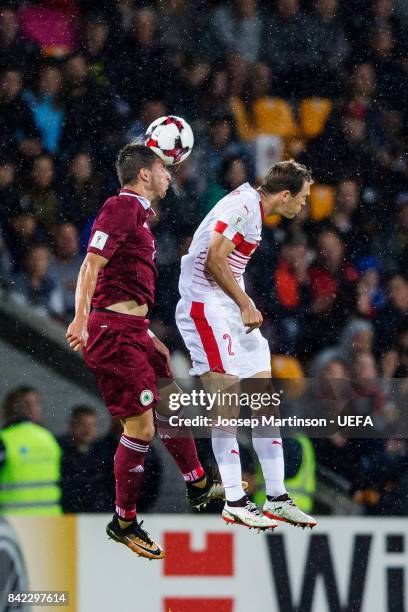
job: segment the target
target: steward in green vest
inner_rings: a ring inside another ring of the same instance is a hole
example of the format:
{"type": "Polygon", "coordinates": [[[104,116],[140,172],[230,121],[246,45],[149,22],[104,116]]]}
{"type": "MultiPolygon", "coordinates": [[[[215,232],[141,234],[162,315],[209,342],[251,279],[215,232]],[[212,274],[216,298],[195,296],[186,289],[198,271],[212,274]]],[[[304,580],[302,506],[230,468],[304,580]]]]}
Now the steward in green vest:
{"type": "MultiPolygon", "coordinates": [[[[316,489],[316,462],[314,446],[308,437],[302,435],[298,435],[293,438],[289,438],[285,440],[284,445],[288,446],[296,444],[299,452],[299,457],[298,466],[295,474],[290,477],[285,479],[285,485],[290,496],[301,510],[307,513],[312,512],[314,496],[316,489]]],[[[257,476],[257,491],[253,497],[258,507],[262,507],[265,501],[264,484],[261,468],[259,466],[257,476]]],[[[285,465],[290,465],[291,461],[287,462],[285,456],[285,465]]]]}
{"type": "Polygon", "coordinates": [[[22,398],[16,396],[16,401],[5,405],[6,427],[0,431],[0,514],[51,515],[61,514],[61,508],[60,504],[61,492],[59,483],[60,479],[61,450],[53,434],[43,427],[29,420],[22,398]]]}

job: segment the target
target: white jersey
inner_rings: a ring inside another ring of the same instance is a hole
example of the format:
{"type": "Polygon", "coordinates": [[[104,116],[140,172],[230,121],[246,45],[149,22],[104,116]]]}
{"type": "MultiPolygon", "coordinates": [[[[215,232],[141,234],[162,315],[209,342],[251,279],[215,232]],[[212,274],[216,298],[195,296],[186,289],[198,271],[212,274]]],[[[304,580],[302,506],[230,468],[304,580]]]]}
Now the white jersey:
{"type": "Polygon", "coordinates": [[[207,215],[196,230],[187,255],[183,256],[181,262],[181,272],[179,284],[180,295],[185,298],[202,301],[211,294],[215,296],[230,300],[205,269],[205,262],[214,230],[222,234],[236,245],[235,249],[228,255],[228,262],[235,278],[244,290],[244,282],[243,275],[251,256],[261,241],[262,217],[262,211],[259,193],[247,183],[245,183],[219,201],[207,215]]]}

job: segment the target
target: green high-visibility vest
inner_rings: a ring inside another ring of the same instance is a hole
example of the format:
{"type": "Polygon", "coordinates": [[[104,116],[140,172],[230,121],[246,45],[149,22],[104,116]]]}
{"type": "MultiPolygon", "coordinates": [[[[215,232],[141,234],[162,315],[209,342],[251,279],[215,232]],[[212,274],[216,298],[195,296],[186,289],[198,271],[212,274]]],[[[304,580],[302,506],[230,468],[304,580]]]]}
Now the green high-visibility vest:
{"type": "MultiPolygon", "coordinates": [[[[302,448],[302,460],[298,471],[294,477],[285,479],[285,485],[289,494],[301,510],[305,512],[311,512],[313,508],[313,501],[316,488],[316,464],[315,451],[312,442],[305,436],[299,434],[296,438],[302,448]]],[[[265,500],[265,495],[262,487],[254,496],[254,500],[261,508],[265,500]]],[[[257,480],[259,487],[264,483],[261,469],[259,468],[257,476],[257,480]]]]}
{"type": "Polygon", "coordinates": [[[61,450],[54,436],[46,429],[34,423],[28,421],[9,426],[0,432],[0,437],[5,446],[6,454],[6,460],[0,471],[0,514],[58,515],[62,512],[60,504],[61,492],[59,484],[60,478],[61,450]]]}

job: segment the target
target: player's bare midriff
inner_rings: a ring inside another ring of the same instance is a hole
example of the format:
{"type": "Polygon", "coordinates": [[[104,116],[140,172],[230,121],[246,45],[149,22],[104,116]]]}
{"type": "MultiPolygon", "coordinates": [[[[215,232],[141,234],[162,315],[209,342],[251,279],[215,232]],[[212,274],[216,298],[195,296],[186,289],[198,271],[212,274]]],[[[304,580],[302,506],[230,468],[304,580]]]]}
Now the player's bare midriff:
{"type": "Polygon", "coordinates": [[[146,303],[141,305],[133,300],[128,301],[124,301],[109,305],[106,309],[123,314],[138,316],[146,316],[148,311],[148,307],[146,303]]]}

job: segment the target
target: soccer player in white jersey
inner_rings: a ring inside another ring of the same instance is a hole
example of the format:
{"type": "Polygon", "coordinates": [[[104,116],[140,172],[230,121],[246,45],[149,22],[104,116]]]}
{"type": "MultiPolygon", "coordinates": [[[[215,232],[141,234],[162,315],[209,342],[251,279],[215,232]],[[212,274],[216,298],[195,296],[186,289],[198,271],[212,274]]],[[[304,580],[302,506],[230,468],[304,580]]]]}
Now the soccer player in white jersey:
{"type": "MultiPolygon", "coordinates": [[[[299,213],[309,194],[312,181],[310,170],[292,160],[274,164],[267,173],[262,185],[257,190],[245,183],[219,201],[208,214],[195,232],[188,254],[182,258],[179,288],[181,298],[176,309],[176,322],[191,356],[192,364],[191,374],[200,376],[206,388],[237,386],[242,379],[260,378],[267,389],[271,375],[270,353],[268,343],[258,329],[262,323],[262,316],[246,292],[243,276],[246,266],[261,240],[262,221],[264,217],[275,213],[291,219],[299,213]]],[[[228,427],[212,427],[212,446],[226,492],[226,503],[222,514],[225,521],[262,529],[274,528],[277,524],[275,519],[303,527],[316,525],[316,521],[301,511],[289,497],[284,484],[284,463],[281,437],[268,437],[268,430],[264,430],[259,437],[253,436],[253,445],[261,465],[266,485],[266,501],[261,512],[246,496],[241,483],[241,464],[235,428],[228,427]]]]}

